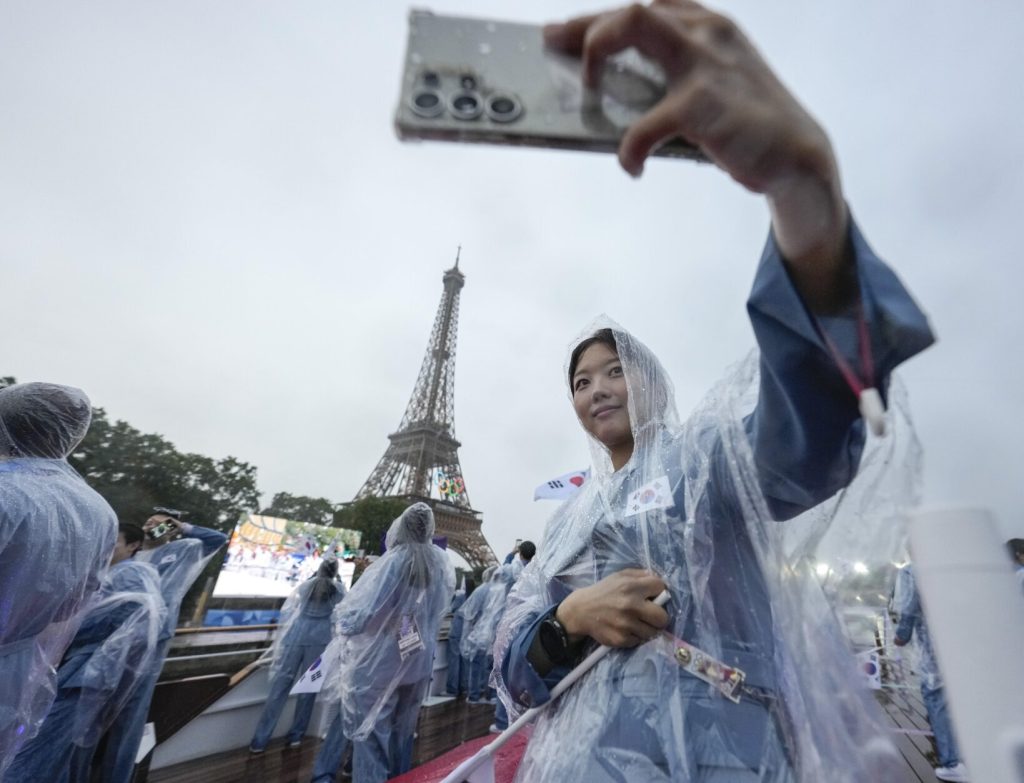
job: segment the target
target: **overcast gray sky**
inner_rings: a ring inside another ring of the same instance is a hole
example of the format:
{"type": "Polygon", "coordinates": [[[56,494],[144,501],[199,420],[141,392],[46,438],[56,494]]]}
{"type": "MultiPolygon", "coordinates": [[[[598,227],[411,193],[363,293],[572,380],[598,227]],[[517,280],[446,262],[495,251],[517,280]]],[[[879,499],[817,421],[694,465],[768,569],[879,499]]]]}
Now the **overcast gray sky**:
{"type": "MultiPolygon", "coordinates": [[[[391,129],[405,41],[404,2],[107,1],[5,0],[0,7],[0,242],[5,320],[0,374],[79,385],[112,416],[166,436],[180,448],[257,464],[261,489],[349,500],[368,476],[401,418],[423,357],[447,269],[460,243],[467,282],[462,296],[456,386],[456,426],[468,491],[499,556],[519,537],[539,538],[552,505],[531,502],[533,487],[548,477],[587,465],[587,450],[561,380],[566,345],[597,313],[606,312],[650,344],[674,377],[683,413],[753,340],[743,306],[768,226],[766,205],[713,168],[654,160],[638,182],[626,177],[612,156],[397,142],[391,129]]],[[[791,88],[829,130],[840,159],[848,201],[873,246],[894,266],[931,318],[941,342],[903,368],[926,453],[927,503],[983,505],[995,510],[1006,532],[1024,536],[1021,392],[1024,379],[1022,272],[1014,240],[1024,203],[1024,109],[1019,42],[1024,31],[1024,4],[1009,0],[981,4],[738,0],[717,6],[737,19],[791,88]]],[[[540,22],[594,9],[584,0],[435,2],[435,11],[540,22]]]]}

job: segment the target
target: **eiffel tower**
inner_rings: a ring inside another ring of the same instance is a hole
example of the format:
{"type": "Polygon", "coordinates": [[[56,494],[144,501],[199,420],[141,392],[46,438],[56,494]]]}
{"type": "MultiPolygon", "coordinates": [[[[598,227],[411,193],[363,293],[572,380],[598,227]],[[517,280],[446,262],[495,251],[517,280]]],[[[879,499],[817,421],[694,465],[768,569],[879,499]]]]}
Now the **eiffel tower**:
{"type": "Polygon", "coordinates": [[[481,515],[471,507],[457,453],[460,443],[454,438],[454,384],[459,295],[465,283],[465,275],[458,269],[460,249],[454,267],[443,273],[443,295],[436,315],[430,340],[417,381],[398,430],[388,436],[390,442],[383,456],[357,494],[355,500],[367,497],[398,497],[410,502],[425,501],[433,508],[438,535],[447,536],[449,547],[463,557],[471,567],[478,570],[497,563],[494,553],[481,532],[481,515]],[[442,473],[452,489],[440,499],[431,497],[433,486],[442,473]]]}

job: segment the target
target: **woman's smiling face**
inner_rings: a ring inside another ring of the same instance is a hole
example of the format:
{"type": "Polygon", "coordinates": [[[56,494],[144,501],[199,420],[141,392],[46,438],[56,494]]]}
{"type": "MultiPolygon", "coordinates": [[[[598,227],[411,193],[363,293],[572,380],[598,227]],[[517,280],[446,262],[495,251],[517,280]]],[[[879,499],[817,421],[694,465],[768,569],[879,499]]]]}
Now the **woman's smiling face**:
{"type": "Polygon", "coordinates": [[[574,408],[583,427],[612,452],[613,465],[617,469],[627,461],[632,452],[633,440],[628,409],[628,391],[622,365],[616,352],[603,342],[594,342],[583,351],[575,367],[572,379],[572,392],[574,408]]]}

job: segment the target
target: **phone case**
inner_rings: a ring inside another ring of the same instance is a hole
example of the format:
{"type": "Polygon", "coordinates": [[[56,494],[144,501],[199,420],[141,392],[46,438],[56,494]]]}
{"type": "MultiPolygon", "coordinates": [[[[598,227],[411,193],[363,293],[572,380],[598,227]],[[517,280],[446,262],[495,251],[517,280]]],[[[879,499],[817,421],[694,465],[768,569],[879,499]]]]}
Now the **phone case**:
{"type": "MultiPolygon", "coordinates": [[[[545,48],[541,26],[439,15],[423,10],[411,10],[409,17],[409,32],[401,93],[395,117],[396,132],[402,140],[419,139],[614,152],[626,127],[665,95],[665,78],[660,68],[630,48],[607,62],[600,91],[589,91],[582,88],[580,60],[545,48]]],[[[657,150],[655,155],[703,160],[701,151],[680,139],[671,141],[657,150]]]]}

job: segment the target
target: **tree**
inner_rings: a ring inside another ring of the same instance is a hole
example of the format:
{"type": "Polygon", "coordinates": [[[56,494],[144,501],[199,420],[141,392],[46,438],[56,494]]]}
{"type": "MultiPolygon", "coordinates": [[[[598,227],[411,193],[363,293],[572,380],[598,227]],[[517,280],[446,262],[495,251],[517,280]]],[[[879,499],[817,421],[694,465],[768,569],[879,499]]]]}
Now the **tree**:
{"type": "Polygon", "coordinates": [[[11,376],[0,376],[0,389],[6,388],[8,386],[15,385],[17,382],[15,377],[11,376]]]}
{"type": "Polygon", "coordinates": [[[86,481],[110,503],[121,520],[140,524],[151,515],[154,506],[163,506],[187,511],[186,521],[229,532],[243,511],[258,507],[259,493],[256,484],[256,467],[229,456],[218,460],[198,454],[179,452],[172,443],[160,435],[143,433],[123,421],[110,422],[103,408],[96,408],[88,435],[68,459],[86,481]]]}
{"type": "Polygon", "coordinates": [[[279,492],[274,495],[270,506],[259,514],[319,525],[331,525],[337,508],[336,504],[325,498],[316,498],[305,496],[292,495],[286,492],[279,492]]]}
{"type": "Polygon", "coordinates": [[[400,498],[387,498],[367,497],[342,506],[334,515],[334,526],[356,530],[362,533],[361,547],[369,554],[381,554],[381,543],[390,525],[408,507],[409,502],[400,498]]]}

